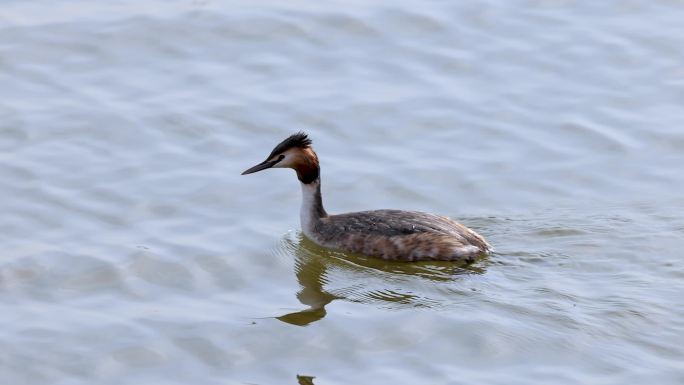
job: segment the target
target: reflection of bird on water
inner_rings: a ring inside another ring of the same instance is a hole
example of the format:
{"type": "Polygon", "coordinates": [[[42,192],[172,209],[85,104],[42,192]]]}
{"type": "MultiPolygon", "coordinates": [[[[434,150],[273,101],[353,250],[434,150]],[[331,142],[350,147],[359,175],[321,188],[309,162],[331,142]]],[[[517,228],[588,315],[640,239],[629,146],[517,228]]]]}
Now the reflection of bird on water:
{"type": "Polygon", "coordinates": [[[303,326],[321,319],[326,315],[325,305],[331,302],[335,299],[342,298],[330,293],[324,291],[324,285],[326,282],[326,273],[327,267],[325,261],[321,258],[316,256],[310,255],[305,251],[299,252],[296,249],[295,270],[296,276],[301,288],[297,295],[298,300],[304,305],[310,306],[305,310],[288,314],[278,317],[279,320],[296,325],[303,326]]]}
{"type": "Polygon", "coordinates": [[[284,322],[303,327],[327,316],[325,306],[337,299],[360,303],[379,303],[386,307],[422,307],[429,308],[441,306],[440,300],[431,298],[411,291],[411,281],[417,281],[419,285],[427,283],[433,286],[441,283],[448,284],[465,275],[480,274],[484,273],[484,268],[478,265],[460,266],[447,262],[422,262],[410,264],[387,261],[356,255],[332,251],[317,245],[298,233],[296,238],[286,237],[283,245],[287,255],[295,255],[295,274],[301,289],[297,294],[298,299],[307,309],[283,315],[277,318],[284,322]],[[347,283],[352,283],[344,287],[338,287],[347,283]]]}
{"type": "Polygon", "coordinates": [[[297,375],[298,384],[301,385],[316,385],[313,383],[313,379],[316,377],[310,376],[297,375]]]}

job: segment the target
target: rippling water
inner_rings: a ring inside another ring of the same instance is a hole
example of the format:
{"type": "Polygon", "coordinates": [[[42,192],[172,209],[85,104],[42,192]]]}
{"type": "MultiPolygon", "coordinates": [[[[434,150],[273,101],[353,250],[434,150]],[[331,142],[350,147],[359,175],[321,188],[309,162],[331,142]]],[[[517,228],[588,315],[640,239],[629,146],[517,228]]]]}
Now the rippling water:
{"type": "Polygon", "coordinates": [[[119,1],[59,1],[4,1],[0,13],[0,246],[0,382],[4,384],[368,384],[523,384],[630,383],[679,384],[684,383],[684,269],[681,264],[684,241],[684,3],[676,0],[586,1],[562,0],[431,2],[119,1]],[[443,263],[391,263],[321,249],[302,237],[298,224],[299,186],[291,172],[276,170],[241,178],[240,172],[263,158],[285,136],[301,128],[310,132],[322,162],[324,200],[330,213],[383,207],[424,210],[454,217],[487,237],[497,252],[469,267],[443,263]]]}

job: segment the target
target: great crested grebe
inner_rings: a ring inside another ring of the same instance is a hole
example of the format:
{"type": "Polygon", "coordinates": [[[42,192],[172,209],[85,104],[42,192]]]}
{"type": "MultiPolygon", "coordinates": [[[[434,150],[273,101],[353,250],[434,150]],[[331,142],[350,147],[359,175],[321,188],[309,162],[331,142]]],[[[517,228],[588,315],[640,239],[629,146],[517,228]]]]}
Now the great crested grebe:
{"type": "Polygon", "coordinates": [[[275,147],[265,161],[243,172],[242,176],[269,168],[291,168],[295,170],[302,187],[302,203],[300,213],[301,226],[305,236],[320,246],[389,260],[404,261],[435,260],[456,260],[472,262],[477,255],[489,253],[490,245],[476,232],[446,217],[421,212],[392,210],[375,210],[333,215],[328,215],[323,207],[320,186],[320,170],[318,158],[311,146],[312,141],[302,131],[287,138],[275,147]]]}

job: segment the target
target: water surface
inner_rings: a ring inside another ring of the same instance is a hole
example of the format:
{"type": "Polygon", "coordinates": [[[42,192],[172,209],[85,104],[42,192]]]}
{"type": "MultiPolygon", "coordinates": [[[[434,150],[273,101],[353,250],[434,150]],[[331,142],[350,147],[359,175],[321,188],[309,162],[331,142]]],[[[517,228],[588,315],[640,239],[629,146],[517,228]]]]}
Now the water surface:
{"type": "Polygon", "coordinates": [[[684,383],[684,269],[681,265],[684,233],[684,4],[679,1],[505,1],[427,2],[121,1],[102,3],[62,0],[49,2],[5,1],[0,12],[0,241],[0,382],[10,384],[318,384],[569,384],[684,383]],[[298,220],[299,186],[291,170],[274,170],[243,177],[240,172],[263,159],[277,142],[300,128],[309,132],[321,159],[325,206],[332,213],[377,208],[424,210],[454,217],[487,237],[497,252],[467,267],[448,263],[391,263],[321,249],[301,236],[298,220]]]}

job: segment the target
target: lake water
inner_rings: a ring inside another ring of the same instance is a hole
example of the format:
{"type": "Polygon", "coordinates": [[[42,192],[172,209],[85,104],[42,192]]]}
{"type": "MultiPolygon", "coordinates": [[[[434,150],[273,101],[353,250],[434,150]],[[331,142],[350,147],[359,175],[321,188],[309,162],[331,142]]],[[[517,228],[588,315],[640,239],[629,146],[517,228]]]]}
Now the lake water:
{"type": "Polygon", "coordinates": [[[327,1],[9,1],[0,10],[0,384],[475,384],[683,384],[684,378],[684,2],[676,0],[327,1]],[[330,213],[379,208],[415,209],[448,215],[476,229],[494,245],[496,253],[467,267],[448,263],[391,263],[324,250],[303,238],[299,229],[300,185],[290,170],[272,170],[243,177],[240,172],[263,159],[280,140],[298,130],[307,130],[321,159],[324,201],[330,213]]]}

